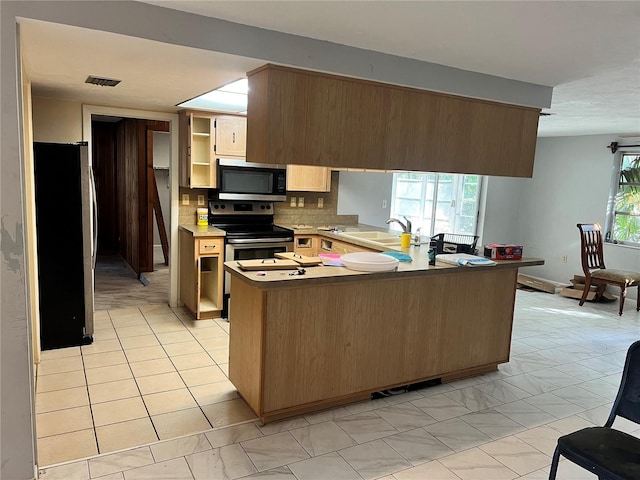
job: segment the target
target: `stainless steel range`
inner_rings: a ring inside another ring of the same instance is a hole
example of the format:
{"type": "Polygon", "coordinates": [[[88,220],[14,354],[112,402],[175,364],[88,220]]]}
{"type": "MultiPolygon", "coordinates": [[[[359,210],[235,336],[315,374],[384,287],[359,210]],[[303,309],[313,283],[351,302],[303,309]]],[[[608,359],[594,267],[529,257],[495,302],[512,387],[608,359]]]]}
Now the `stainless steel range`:
{"type": "MultiPolygon", "coordinates": [[[[274,207],[272,202],[244,202],[209,200],[209,224],[226,231],[224,261],[273,258],[275,253],[293,251],[294,234],[292,230],[274,225],[274,207]]],[[[228,319],[228,307],[231,294],[230,289],[230,274],[224,273],[224,294],[222,316],[228,319]]]]}

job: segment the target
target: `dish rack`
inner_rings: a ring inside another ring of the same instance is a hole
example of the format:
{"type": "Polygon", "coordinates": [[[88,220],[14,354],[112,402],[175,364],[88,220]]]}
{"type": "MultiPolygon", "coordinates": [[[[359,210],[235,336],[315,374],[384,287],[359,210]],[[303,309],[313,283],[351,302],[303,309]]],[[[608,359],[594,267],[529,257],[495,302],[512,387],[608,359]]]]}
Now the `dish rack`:
{"type": "Polygon", "coordinates": [[[472,235],[453,234],[445,233],[441,233],[431,237],[430,246],[436,249],[436,254],[449,253],[466,253],[474,255],[477,253],[476,244],[479,237],[472,235]]]}

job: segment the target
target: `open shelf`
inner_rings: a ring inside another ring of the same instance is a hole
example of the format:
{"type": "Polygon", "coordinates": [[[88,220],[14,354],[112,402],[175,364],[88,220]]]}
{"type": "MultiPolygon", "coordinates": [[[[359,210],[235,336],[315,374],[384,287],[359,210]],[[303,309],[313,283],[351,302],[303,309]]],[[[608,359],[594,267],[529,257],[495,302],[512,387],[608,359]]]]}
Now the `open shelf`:
{"type": "Polygon", "coordinates": [[[200,311],[202,312],[206,312],[218,310],[220,309],[215,301],[207,297],[201,297],[200,300],[200,311]]]}

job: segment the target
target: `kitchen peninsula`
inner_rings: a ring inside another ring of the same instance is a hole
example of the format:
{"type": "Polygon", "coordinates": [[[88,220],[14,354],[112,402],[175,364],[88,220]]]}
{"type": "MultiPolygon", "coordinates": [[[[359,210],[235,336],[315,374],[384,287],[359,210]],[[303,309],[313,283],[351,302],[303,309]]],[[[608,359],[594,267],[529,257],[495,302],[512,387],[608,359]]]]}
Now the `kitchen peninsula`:
{"type": "MultiPolygon", "coordinates": [[[[322,266],[308,267],[304,275],[289,275],[290,271],[269,271],[260,276],[254,271],[242,271],[235,262],[225,262],[225,270],[231,274],[231,288],[235,301],[231,302],[229,379],[263,423],[274,420],[368,398],[372,392],[438,378],[445,382],[453,379],[492,371],[509,359],[516,284],[518,268],[544,264],[543,260],[530,258],[514,261],[499,261],[498,265],[489,267],[459,267],[438,262],[435,266],[428,265],[428,247],[415,246],[401,251],[412,256],[413,262],[401,262],[396,271],[364,273],[342,267],[322,266]]],[[[326,238],[341,238],[340,234],[326,232],[326,238]]]]}

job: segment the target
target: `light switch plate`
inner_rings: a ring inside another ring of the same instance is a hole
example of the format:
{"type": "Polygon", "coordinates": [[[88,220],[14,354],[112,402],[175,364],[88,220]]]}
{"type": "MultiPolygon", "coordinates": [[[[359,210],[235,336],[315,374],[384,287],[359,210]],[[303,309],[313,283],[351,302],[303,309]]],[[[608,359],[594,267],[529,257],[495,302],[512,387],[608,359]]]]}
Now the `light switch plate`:
{"type": "Polygon", "coordinates": [[[184,205],[188,206],[190,202],[190,199],[189,194],[182,194],[182,205],[184,205]]]}
{"type": "Polygon", "coordinates": [[[317,203],[317,207],[319,208],[323,208],[323,198],[318,198],[317,203]]]}
{"type": "Polygon", "coordinates": [[[205,204],[205,195],[203,195],[199,194],[197,198],[198,198],[197,202],[198,206],[204,206],[205,204]]]}
{"type": "Polygon", "coordinates": [[[298,197],[298,207],[304,207],[304,197],[298,197]]]}
{"type": "Polygon", "coordinates": [[[290,197],[290,206],[292,207],[296,207],[296,201],[297,201],[296,197],[290,197]]]}

